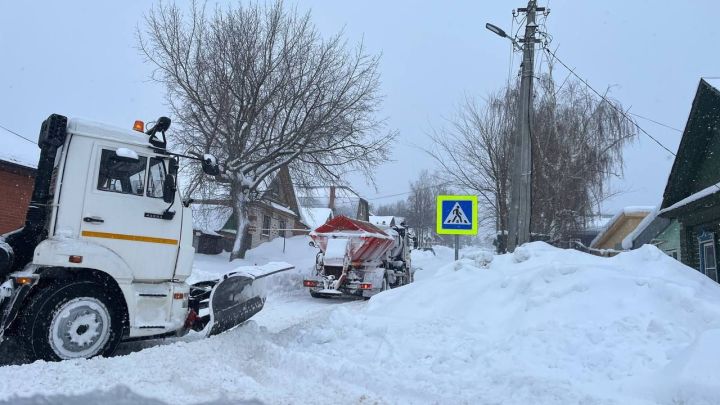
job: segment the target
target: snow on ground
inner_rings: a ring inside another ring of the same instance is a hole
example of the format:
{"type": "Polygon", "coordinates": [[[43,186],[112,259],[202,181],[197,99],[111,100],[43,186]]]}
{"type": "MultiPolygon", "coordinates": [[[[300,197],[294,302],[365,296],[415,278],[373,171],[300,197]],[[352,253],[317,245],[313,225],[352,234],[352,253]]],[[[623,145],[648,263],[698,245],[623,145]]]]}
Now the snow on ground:
{"type": "MultiPolygon", "coordinates": [[[[298,286],[303,272],[311,269],[315,252],[302,237],[288,239],[288,252],[281,256],[281,239],[252,250],[243,265],[281,260],[296,264],[297,270],[277,278],[265,309],[243,326],[209,339],[176,341],[118,357],[0,367],[0,400],[26,398],[23,403],[69,403],[87,398],[106,400],[110,403],[127,403],[142,396],[143,403],[231,403],[254,400],[269,404],[404,403],[536,404],[720,404],[720,382],[714,373],[720,357],[720,286],[649,246],[611,258],[599,258],[575,251],[559,250],[538,242],[523,247],[512,254],[495,257],[480,249],[464,249],[460,260],[454,263],[451,249],[438,247],[432,252],[413,252],[413,265],[418,268],[415,283],[377,295],[368,301],[314,300],[298,286]]],[[[200,276],[233,268],[224,257],[199,256],[195,269],[200,276]]]]}

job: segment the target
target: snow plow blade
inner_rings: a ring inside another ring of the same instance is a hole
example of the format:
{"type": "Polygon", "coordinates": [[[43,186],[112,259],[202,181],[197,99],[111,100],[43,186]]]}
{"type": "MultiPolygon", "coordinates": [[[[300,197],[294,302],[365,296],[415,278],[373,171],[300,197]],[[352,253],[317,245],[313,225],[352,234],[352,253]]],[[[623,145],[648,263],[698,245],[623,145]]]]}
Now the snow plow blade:
{"type": "Polygon", "coordinates": [[[201,329],[209,336],[220,334],[248,320],[262,309],[266,298],[265,277],[278,273],[294,269],[294,266],[284,263],[270,263],[263,266],[253,266],[241,267],[231,273],[226,274],[219,280],[201,282],[193,285],[191,291],[191,307],[200,315],[206,307],[207,313],[196,321],[193,329],[201,329]]]}

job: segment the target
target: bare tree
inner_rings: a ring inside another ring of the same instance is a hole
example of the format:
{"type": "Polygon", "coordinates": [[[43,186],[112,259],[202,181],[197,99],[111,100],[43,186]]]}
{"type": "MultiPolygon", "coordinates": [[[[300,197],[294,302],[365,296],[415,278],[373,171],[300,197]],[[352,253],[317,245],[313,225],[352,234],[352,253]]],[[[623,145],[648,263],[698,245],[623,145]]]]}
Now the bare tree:
{"type": "MultiPolygon", "coordinates": [[[[497,231],[503,232],[507,229],[511,143],[512,135],[515,130],[515,117],[514,110],[517,100],[517,91],[507,90],[490,95],[483,106],[476,100],[468,97],[460,107],[457,116],[450,120],[448,127],[430,134],[435,147],[427,152],[442,166],[444,177],[451,183],[461,189],[474,191],[478,195],[479,213],[479,221],[483,223],[494,222],[497,231]]],[[[504,245],[499,250],[504,251],[504,245]]]]}
{"type": "Polygon", "coordinates": [[[408,213],[407,203],[403,200],[399,200],[393,203],[378,205],[371,207],[371,211],[374,215],[381,216],[394,216],[407,217],[408,213]]]}
{"type": "MultiPolygon", "coordinates": [[[[535,238],[555,242],[566,240],[576,231],[585,227],[599,203],[609,195],[606,184],[609,177],[621,175],[623,165],[622,150],[637,134],[635,127],[620,111],[622,107],[617,101],[598,98],[579,82],[567,80],[558,87],[549,74],[537,79],[534,97],[532,135],[533,146],[532,199],[531,231],[535,238]]],[[[517,88],[513,87],[489,96],[483,105],[473,100],[465,101],[456,118],[449,120],[449,126],[431,135],[436,145],[429,153],[443,167],[445,174],[459,186],[476,192],[486,214],[485,218],[494,220],[498,233],[502,235],[507,229],[509,170],[512,160],[511,140],[516,132],[517,88]]],[[[504,238],[500,237],[499,250],[504,251],[504,238]]]]}
{"type": "Polygon", "coordinates": [[[434,227],[436,218],[436,195],[447,194],[448,188],[443,180],[432,174],[427,170],[422,170],[416,180],[410,183],[411,192],[407,199],[407,219],[410,225],[416,229],[417,236],[422,243],[427,242],[434,234],[434,227]]]}
{"type": "Polygon", "coordinates": [[[310,15],[287,9],[280,0],[268,5],[252,4],[216,9],[210,13],[194,2],[186,16],[177,5],[159,4],[146,15],[144,30],[137,34],[141,51],[156,68],[153,78],[167,86],[167,101],[180,127],[175,140],[178,146],[194,153],[214,153],[224,162],[225,172],[209,182],[197,173],[188,173],[192,181],[189,191],[201,191],[229,202],[237,219],[237,233],[230,260],[244,257],[244,240],[248,223],[247,205],[264,179],[284,165],[289,165],[294,174],[308,181],[342,183],[342,175],[350,170],[362,172],[370,178],[374,167],[387,159],[389,145],[396,133],[383,133],[384,122],[375,117],[381,101],[379,93],[378,58],[367,54],[362,43],[350,48],[341,33],[325,39],[320,36],[311,21],[310,15]]]}

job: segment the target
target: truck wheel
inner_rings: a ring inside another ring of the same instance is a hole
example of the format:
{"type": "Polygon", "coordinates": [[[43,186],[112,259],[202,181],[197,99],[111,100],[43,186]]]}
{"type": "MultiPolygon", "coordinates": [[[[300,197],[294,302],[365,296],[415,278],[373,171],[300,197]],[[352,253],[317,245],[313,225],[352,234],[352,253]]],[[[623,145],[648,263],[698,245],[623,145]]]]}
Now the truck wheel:
{"type": "Polygon", "coordinates": [[[389,290],[391,288],[386,275],[385,277],[384,275],[381,288],[381,292],[389,290]]]}
{"type": "Polygon", "coordinates": [[[22,335],[27,338],[31,353],[37,358],[52,361],[80,358],[90,358],[98,355],[107,356],[112,354],[122,338],[122,327],[121,316],[115,308],[119,307],[98,283],[86,281],[42,287],[44,290],[34,298],[22,324],[22,335]]]}

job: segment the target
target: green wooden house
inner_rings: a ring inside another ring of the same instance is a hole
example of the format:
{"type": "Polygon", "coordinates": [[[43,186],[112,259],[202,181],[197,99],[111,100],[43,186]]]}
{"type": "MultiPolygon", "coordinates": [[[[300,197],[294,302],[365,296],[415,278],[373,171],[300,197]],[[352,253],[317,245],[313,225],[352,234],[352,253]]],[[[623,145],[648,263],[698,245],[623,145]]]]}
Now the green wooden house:
{"type": "Polygon", "coordinates": [[[680,257],[683,263],[696,269],[718,282],[718,256],[720,228],[720,82],[711,82],[701,79],[682,138],[664,193],[659,216],[677,222],[680,250],[680,257]]]}

